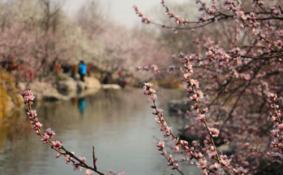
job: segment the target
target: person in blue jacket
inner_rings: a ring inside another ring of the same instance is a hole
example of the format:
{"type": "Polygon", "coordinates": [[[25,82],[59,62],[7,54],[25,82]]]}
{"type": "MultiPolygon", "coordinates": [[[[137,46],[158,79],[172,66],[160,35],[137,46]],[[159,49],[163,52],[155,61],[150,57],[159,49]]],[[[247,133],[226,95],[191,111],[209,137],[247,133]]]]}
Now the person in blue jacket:
{"type": "Polygon", "coordinates": [[[82,59],[79,64],[79,70],[78,68],[79,72],[80,78],[81,81],[85,81],[85,77],[87,73],[87,65],[86,64],[82,59]]]}

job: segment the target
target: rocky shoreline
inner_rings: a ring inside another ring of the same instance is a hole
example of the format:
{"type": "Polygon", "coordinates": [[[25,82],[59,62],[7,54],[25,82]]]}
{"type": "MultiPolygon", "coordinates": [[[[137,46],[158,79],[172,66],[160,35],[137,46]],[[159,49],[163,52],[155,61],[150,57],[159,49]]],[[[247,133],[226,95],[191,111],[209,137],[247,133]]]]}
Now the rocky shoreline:
{"type": "Polygon", "coordinates": [[[51,84],[49,83],[36,81],[27,86],[28,85],[23,85],[25,84],[20,85],[20,89],[23,90],[28,88],[32,90],[36,97],[38,101],[54,101],[65,100],[69,100],[72,98],[85,96],[92,95],[96,93],[101,89],[101,85],[99,81],[95,78],[89,77],[87,77],[84,82],[74,80],[70,78],[56,82],[55,84],[51,84]]]}
{"type": "Polygon", "coordinates": [[[106,85],[102,85],[99,80],[93,77],[86,77],[84,82],[75,80],[71,78],[66,78],[57,82],[52,84],[52,83],[44,81],[35,81],[31,83],[25,83],[19,82],[16,88],[15,83],[12,83],[15,88],[17,92],[13,92],[12,94],[19,94],[12,97],[9,94],[9,89],[3,88],[2,96],[4,93],[6,98],[1,98],[0,110],[0,119],[8,116],[14,112],[12,111],[16,111],[23,108],[22,98],[20,96],[20,92],[26,89],[31,89],[35,95],[37,102],[49,101],[52,102],[56,101],[69,100],[73,98],[78,98],[92,95],[96,94],[99,90],[104,89],[112,89],[116,90],[122,88],[118,85],[114,85],[110,84],[106,85]]]}

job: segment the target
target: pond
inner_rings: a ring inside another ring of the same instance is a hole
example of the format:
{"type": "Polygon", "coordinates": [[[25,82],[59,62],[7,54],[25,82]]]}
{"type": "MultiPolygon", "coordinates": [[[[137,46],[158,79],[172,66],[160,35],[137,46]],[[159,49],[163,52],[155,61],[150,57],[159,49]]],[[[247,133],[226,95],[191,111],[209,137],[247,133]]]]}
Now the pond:
{"type": "MultiPolygon", "coordinates": [[[[176,174],[166,166],[166,161],[159,154],[155,146],[158,139],[162,137],[151,113],[150,105],[146,98],[143,94],[142,90],[131,90],[115,91],[102,91],[91,97],[76,99],[70,101],[51,103],[45,103],[38,107],[39,118],[43,123],[45,127],[50,127],[57,133],[57,137],[62,141],[65,147],[79,155],[85,156],[90,162],[91,158],[91,151],[93,144],[96,148],[96,152],[98,160],[98,166],[103,172],[111,170],[116,172],[121,171],[125,171],[127,175],[151,175],[176,174]]],[[[0,126],[0,175],[70,175],[85,174],[82,172],[74,172],[70,165],[66,166],[62,158],[56,159],[53,151],[49,149],[47,145],[42,144],[40,140],[30,129],[28,122],[20,115],[10,119],[0,126]]],[[[180,93],[172,90],[161,90],[161,98],[164,104],[160,104],[165,107],[168,100],[180,97],[180,93]]],[[[177,129],[182,127],[184,123],[182,119],[174,117],[168,117],[169,123],[177,129]]],[[[198,174],[196,169],[188,168],[186,174],[198,174]]]]}

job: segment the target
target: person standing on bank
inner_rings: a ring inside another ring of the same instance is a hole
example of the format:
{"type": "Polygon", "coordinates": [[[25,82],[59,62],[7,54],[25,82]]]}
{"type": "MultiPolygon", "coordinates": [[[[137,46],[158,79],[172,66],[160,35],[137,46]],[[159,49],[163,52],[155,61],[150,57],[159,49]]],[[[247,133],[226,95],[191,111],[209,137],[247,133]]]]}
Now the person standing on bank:
{"type": "Polygon", "coordinates": [[[83,60],[81,60],[79,64],[79,70],[80,80],[84,82],[85,81],[85,77],[87,73],[87,66],[83,60]]]}

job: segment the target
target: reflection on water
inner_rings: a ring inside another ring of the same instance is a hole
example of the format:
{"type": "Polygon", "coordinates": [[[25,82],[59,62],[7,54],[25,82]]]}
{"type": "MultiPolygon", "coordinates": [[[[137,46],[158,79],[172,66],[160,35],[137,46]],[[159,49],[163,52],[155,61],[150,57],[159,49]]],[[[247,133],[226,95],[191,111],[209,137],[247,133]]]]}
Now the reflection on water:
{"type": "Polygon", "coordinates": [[[86,99],[82,97],[78,99],[78,109],[81,115],[82,117],[86,109],[87,105],[86,99]]]}
{"type": "MultiPolygon", "coordinates": [[[[151,175],[174,174],[167,166],[164,159],[160,156],[155,147],[156,140],[155,137],[161,137],[158,128],[154,122],[148,102],[140,90],[124,90],[126,91],[105,92],[101,92],[92,97],[75,99],[67,102],[45,104],[38,108],[39,117],[46,127],[51,127],[56,131],[57,137],[61,139],[66,147],[80,155],[86,156],[88,160],[91,160],[91,147],[95,144],[98,160],[98,166],[104,171],[108,170],[119,171],[123,170],[129,175],[151,175]]],[[[74,175],[83,173],[73,172],[71,167],[65,166],[63,160],[55,160],[55,154],[47,146],[42,144],[39,139],[28,129],[15,129],[15,128],[26,128],[26,123],[22,117],[17,121],[10,122],[10,127],[16,130],[7,132],[4,126],[0,126],[0,133],[9,133],[9,135],[16,135],[13,137],[6,137],[0,149],[0,175],[74,175]]],[[[174,118],[169,118],[170,123],[177,126],[182,125],[182,121],[174,118]]],[[[175,96],[173,92],[169,91],[164,93],[171,98],[175,96]]],[[[191,168],[189,174],[196,174],[191,168]]]]}

